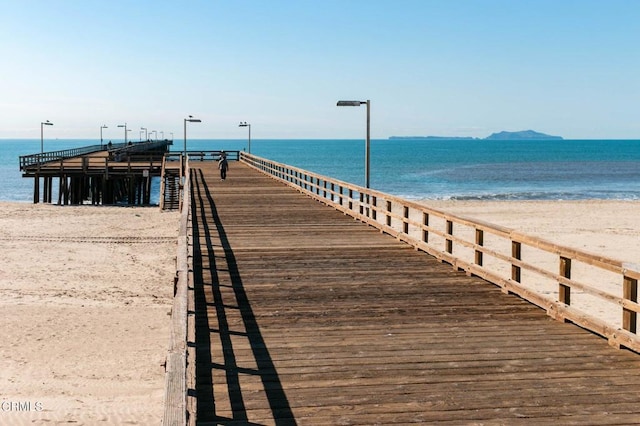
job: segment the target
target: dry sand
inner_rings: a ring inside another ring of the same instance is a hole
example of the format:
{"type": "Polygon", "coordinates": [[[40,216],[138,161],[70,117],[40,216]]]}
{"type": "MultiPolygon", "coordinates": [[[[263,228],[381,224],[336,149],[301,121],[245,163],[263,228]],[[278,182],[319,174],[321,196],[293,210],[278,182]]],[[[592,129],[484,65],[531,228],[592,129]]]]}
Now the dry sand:
{"type": "Polygon", "coordinates": [[[169,342],[169,330],[178,225],[178,213],[161,213],[158,208],[146,208],[36,205],[20,203],[0,203],[0,290],[1,368],[0,425],[43,424],[106,425],[121,424],[160,425],[163,410],[164,362],[169,342]]]}

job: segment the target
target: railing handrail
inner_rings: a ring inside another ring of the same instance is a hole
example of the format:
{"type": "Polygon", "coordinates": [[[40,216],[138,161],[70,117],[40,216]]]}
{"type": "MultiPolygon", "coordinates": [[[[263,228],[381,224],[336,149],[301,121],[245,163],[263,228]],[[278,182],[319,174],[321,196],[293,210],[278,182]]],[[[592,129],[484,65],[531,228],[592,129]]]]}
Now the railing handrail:
{"type": "Polygon", "coordinates": [[[68,149],[21,156],[19,158],[20,166],[20,170],[24,170],[25,168],[50,162],[82,155],[101,151],[106,149],[106,145],[92,145],[88,146],[68,149]]]}
{"type": "Polygon", "coordinates": [[[19,162],[21,171],[29,167],[40,165],[53,161],[57,161],[92,153],[103,151],[107,151],[111,153],[122,153],[143,151],[152,149],[164,145],[172,144],[172,141],[166,140],[161,141],[149,141],[111,144],[93,145],[62,150],[19,156],[19,162]]]}
{"type": "Polygon", "coordinates": [[[186,155],[193,161],[217,161],[221,156],[225,152],[227,160],[234,161],[240,161],[240,151],[236,150],[229,151],[223,150],[192,150],[190,151],[186,151],[186,155]]]}
{"type": "Polygon", "coordinates": [[[503,291],[515,293],[546,310],[550,315],[559,320],[568,320],[608,338],[612,346],[621,346],[640,351],[640,340],[636,333],[637,315],[640,311],[637,296],[637,282],[640,277],[640,266],[561,245],[502,226],[450,213],[375,190],[369,189],[243,152],[240,160],[318,200],[373,226],[469,273],[480,277],[501,287],[503,291]],[[571,304],[571,288],[621,308],[621,327],[596,312],[588,312],[571,304]],[[596,284],[582,282],[572,277],[572,261],[585,269],[596,268],[597,273],[613,273],[619,281],[614,285],[622,287],[621,294],[615,294],[596,284]],[[543,266],[526,262],[522,254],[522,246],[555,258],[559,265],[557,272],[543,266]],[[557,297],[540,291],[523,281],[523,271],[535,278],[555,282],[557,297]],[[485,232],[507,246],[507,253],[484,246],[485,232]],[[466,238],[463,232],[454,232],[454,225],[474,238],[466,238]],[[503,267],[487,265],[486,257],[503,267]],[[439,222],[440,228],[433,222],[439,222]]]}

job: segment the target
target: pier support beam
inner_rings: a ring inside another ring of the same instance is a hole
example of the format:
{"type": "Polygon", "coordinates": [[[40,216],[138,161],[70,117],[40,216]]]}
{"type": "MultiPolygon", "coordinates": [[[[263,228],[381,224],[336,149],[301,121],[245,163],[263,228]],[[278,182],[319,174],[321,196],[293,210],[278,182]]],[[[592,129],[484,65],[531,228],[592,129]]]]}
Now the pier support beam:
{"type": "Polygon", "coordinates": [[[39,202],[40,194],[40,178],[38,174],[36,174],[34,180],[34,185],[33,200],[34,204],[40,203],[39,202]]]}

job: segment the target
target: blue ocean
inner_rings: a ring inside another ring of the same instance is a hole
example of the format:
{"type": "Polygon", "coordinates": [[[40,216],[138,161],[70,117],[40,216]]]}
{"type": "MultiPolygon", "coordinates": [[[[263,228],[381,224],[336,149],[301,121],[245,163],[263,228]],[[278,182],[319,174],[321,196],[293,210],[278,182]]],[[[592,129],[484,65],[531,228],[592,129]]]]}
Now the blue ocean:
{"type": "MultiPolygon", "coordinates": [[[[371,141],[370,187],[374,189],[409,199],[466,200],[570,200],[596,199],[640,200],[640,140],[560,140],[538,141],[385,139],[371,141]]],[[[251,152],[256,155],[359,185],[364,185],[365,140],[288,140],[251,140],[251,152]]],[[[40,152],[40,139],[0,139],[0,201],[32,202],[33,181],[29,178],[21,178],[18,156],[40,152]]],[[[249,150],[246,140],[188,140],[188,150],[249,150]]],[[[45,140],[45,152],[96,144],[97,140],[45,140]]],[[[182,151],[183,140],[176,140],[172,150],[182,151]]]]}

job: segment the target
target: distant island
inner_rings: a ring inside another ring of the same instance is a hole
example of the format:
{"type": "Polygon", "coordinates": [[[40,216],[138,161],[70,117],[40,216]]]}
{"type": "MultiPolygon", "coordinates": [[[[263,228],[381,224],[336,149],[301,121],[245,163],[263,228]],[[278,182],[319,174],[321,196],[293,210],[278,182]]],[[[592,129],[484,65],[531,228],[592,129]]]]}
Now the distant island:
{"type": "Polygon", "coordinates": [[[445,136],[390,136],[389,139],[413,139],[436,140],[480,140],[480,138],[468,137],[445,136]]]}
{"type": "Polygon", "coordinates": [[[513,132],[503,131],[491,134],[491,135],[485,138],[464,137],[446,136],[390,136],[389,139],[413,139],[436,140],[563,140],[562,136],[553,136],[531,130],[526,130],[524,131],[519,131],[513,132]]]}
{"type": "Polygon", "coordinates": [[[541,133],[531,130],[522,131],[512,132],[503,131],[498,133],[494,133],[484,139],[491,140],[563,140],[563,138],[559,136],[554,136],[541,133]]]}

